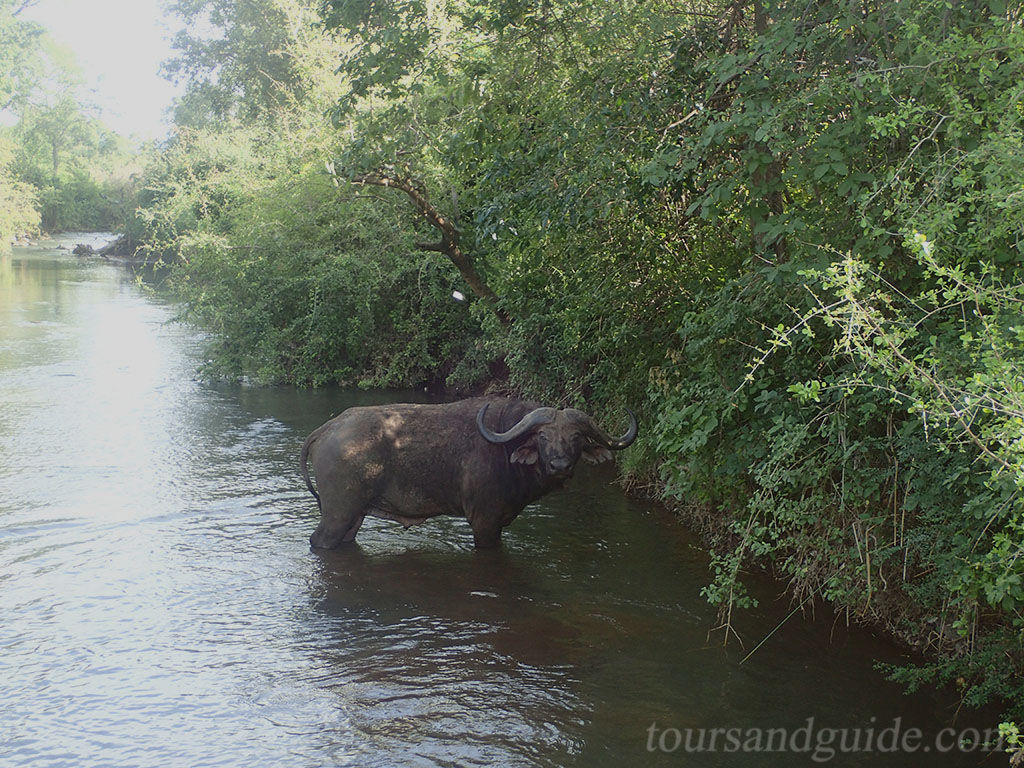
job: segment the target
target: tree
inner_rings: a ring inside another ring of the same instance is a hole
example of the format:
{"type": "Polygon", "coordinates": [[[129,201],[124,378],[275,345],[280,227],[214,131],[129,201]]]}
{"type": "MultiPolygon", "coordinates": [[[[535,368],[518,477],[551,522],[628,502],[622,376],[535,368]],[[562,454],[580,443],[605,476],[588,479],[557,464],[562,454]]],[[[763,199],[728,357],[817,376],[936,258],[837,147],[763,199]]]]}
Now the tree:
{"type": "Polygon", "coordinates": [[[36,0],[0,0],[0,111],[6,110],[12,107],[30,91],[38,73],[39,49],[44,33],[40,25],[20,19],[19,14],[30,6],[35,4],[36,0]]]}
{"type": "Polygon", "coordinates": [[[199,127],[232,117],[249,120],[271,117],[276,110],[300,102],[309,90],[300,51],[307,40],[319,34],[314,28],[316,18],[311,0],[173,0],[168,9],[180,17],[186,26],[174,37],[175,56],[164,64],[164,75],[176,81],[186,81],[186,91],[175,111],[175,122],[182,126],[199,127]]]}
{"type": "Polygon", "coordinates": [[[96,143],[96,129],[94,118],[90,117],[76,95],[74,86],[65,84],[57,92],[45,95],[27,104],[22,110],[18,131],[26,151],[26,160],[33,156],[36,163],[41,156],[46,158],[46,168],[51,179],[56,180],[60,177],[61,164],[71,152],[96,143]]]}
{"type": "MultiPolygon", "coordinates": [[[[678,277],[652,264],[642,243],[655,238],[672,258],[684,239],[674,206],[645,205],[642,197],[649,192],[630,178],[651,131],[650,120],[664,114],[650,105],[659,85],[654,75],[671,53],[666,32],[674,23],[668,8],[659,3],[513,2],[502,0],[450,2],[330,0],[325,3],[325,24],[350,43],[340,64],[347,88],[334,115],[337,124],[353,137],[336,160],[338,175],[362,184],[369,178],[406,193],[422,220],[441,232],[440,242],[423,244],[451,254],[444,231],[435,223],[442,217],[458,237],[460,258],[451,260],[462,272],[467,261],[474,271],[466,280],[476,294],[510,318],[535,317],[542,327],[527,322],[502,342],[507,347],[522,343],[524,357],[548,349],[553,370],[572,356],[557,329],[566,322],[581,328],[591,325],[594,295],[575,303],[567,299],[566,276],[600,285],[615,297],[596,301],[603,308],[639,318],[636,306],[623,306],[625,296],[641,305],[663,301],[678,290],[678,277]],[[575,317],[543,323],[538,320],[556,304],[575,317]],[[434,210],[428,213],[408,189],[429,190],[434,210]],[[641,289],[624,294],[621,285],[636,285],[641,289]]],[[[611,373],[583,362],[597,380],[611,373]]]]}
{"type": "Polygon", "coordinates": [[[131,182],[124,170],[132,166],[129,148],[103,125],[97,115],[98,110],[90,102],[77,66],[68,50],[44,40],[40,52],[38,73],[32,88],[19,100],[15,109],[18,121],[9,132],[13,141],[11,169],[18,179],[34,188],[43,228],[51,232],[72,229],[93,230],[123,227],[125,202],[124,191],[131,182]]]}

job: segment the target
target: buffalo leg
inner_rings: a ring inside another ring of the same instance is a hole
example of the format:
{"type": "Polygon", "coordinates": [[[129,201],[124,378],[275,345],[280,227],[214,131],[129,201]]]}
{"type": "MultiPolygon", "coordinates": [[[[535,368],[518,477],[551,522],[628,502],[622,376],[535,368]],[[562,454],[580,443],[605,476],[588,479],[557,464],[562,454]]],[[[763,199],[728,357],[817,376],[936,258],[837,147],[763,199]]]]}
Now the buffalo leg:
{"type": "Polygon", "coordinates": [[[474,544],[476,548],[481,549],[494,548],[500,546],[501,532],[501,528],[500,524],[489,520],[483,520],[477,519],[471,521],[470,524],[473,532],[474,544]]]}
{"type": "Polygon", "coordinates": [[[358,487],[348,487],[343,483],[327,481],[321,485],[321,521],[310,538],[310,543],[313,547],[331,549],[335,548],[344,543],[354,541],[363,521],[367,502],[360,493],[358,487]]]}
{"type": "Polygon", "coordinates": [[[355,538],[363,523],[365,516],[359,515],[343,536],[342,541],[347,543],[355,540],[355,538]]]}

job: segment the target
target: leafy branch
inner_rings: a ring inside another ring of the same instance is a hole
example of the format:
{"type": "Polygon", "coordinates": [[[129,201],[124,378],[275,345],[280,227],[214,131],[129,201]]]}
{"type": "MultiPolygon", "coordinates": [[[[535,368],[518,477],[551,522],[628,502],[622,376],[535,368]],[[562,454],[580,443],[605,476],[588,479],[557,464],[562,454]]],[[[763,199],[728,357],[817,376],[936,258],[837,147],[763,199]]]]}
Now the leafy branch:
{"type": "Polygon", "coordinates": [[[384,168],[373,172],[358,174],[351,178],[351,183],[362,186],[375,186],[398,190],[406,194],[419,214],[440,233],[440,240],[436,242],[417,242],[416,246],[421,250],[440,253],[446,256],[458,270],[467,284],[476,295],[487,303],[503,325],[511,325],[512,319],[499,304],[499,298],[487,284],[476,269],[471,257],[460,245],[459,232],[451,217],[445,215],[431,202],[424,186],[416,180],[384,168]]]}

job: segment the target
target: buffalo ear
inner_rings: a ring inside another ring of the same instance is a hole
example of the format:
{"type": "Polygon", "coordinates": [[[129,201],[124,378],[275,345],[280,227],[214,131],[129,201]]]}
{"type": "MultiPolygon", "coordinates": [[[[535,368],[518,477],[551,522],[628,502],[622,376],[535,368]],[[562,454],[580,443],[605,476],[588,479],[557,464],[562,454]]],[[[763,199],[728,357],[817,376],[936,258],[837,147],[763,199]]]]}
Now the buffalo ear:
{"type": "Polygon", "coordinates": [[[518,463],[530,465],[535,464],[538,460],[539,455],[536,446],[529,443],[526,443],[515,450],[510,457],[510,463],[518,463]]]}
{"type": "Polygon", "coordinates": [[[612,454],[610,450],[604,446],[597,444],[592,444],[585,447],[582,451],[582,457],[587,463],[594,464],[598,464],[612,459],[612,454]]]}

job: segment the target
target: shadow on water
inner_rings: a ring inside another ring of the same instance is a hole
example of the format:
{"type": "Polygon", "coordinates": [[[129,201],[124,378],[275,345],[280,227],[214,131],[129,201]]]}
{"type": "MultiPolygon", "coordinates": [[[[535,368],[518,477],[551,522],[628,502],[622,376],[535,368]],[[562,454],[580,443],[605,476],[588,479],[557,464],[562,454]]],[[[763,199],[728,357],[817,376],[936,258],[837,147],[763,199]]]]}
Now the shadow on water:
{"type": "MultiPolygon", "coordinates": [[[[478,640],[489,645],[496,657],[514,659],[523,664],[556,666],[565,663],[590,646],[580,642],[585,628],[577,626],[551,595],[546,595],[543,583],[506,551],[408,551],[385,555],[370,554],[357,543],[338,551],[321,555],[324,560],[317,584],[321,591],[314,598],[318,609],[325,614],[348,618],[369,616],[382,625],[397,625],[427,617],[432,624],[471,629],[478,640]]],[[[597,625],[592,637],[611,629],[607,626],[597,625]]]]}
{"type": "Polygon", "coordinates": [[[318,614],[330,618],[330,633],[321,647],[319,661],[325,683],[336,690],[342,707],[355,709],[351,726],[361,733],[360,744],[373,746],[360,755],[369,764],[389,765],[396,752],[411,752],[425,764],[496,765],[555,765],[583,749],[589,704],[580,693],[579,669],[596,662],[593,644],[616,630],[591,616],[579,616],[546,593],[544,583],[507,551],[417,550],[378,555],[357,544],[324,556],[310,592],[318,614]]]}

